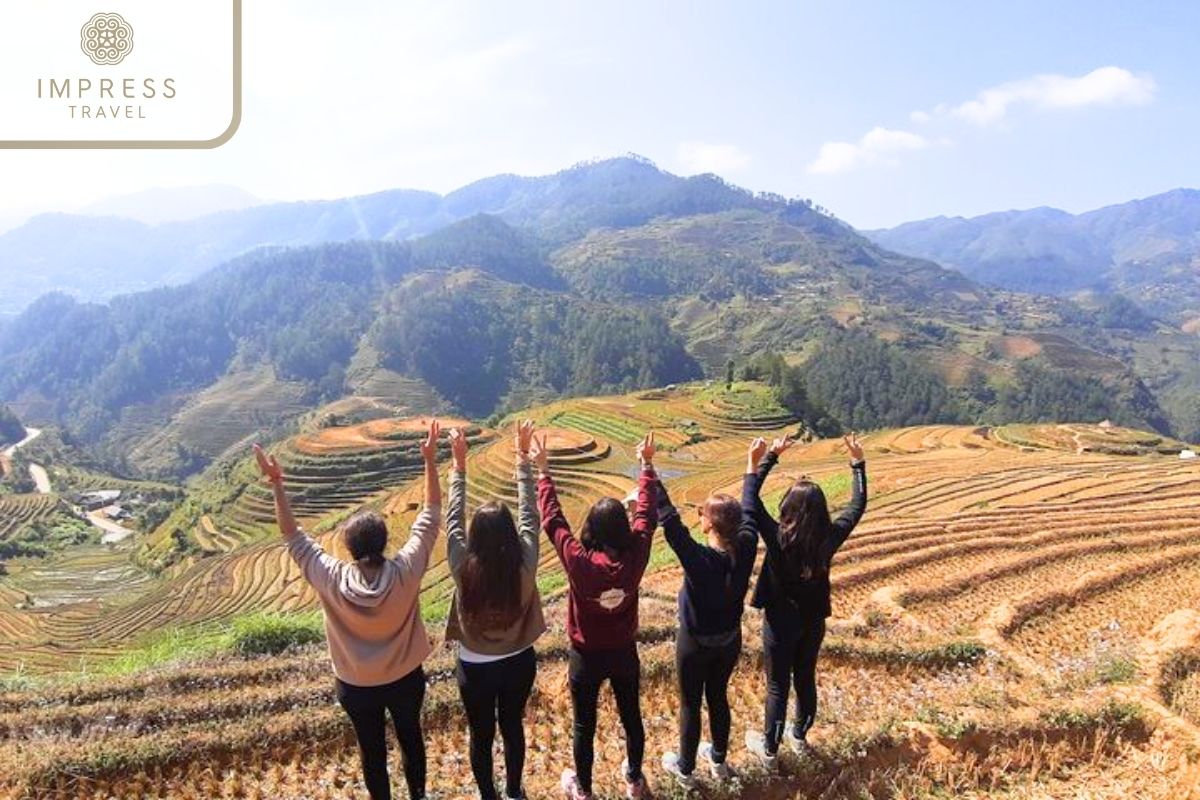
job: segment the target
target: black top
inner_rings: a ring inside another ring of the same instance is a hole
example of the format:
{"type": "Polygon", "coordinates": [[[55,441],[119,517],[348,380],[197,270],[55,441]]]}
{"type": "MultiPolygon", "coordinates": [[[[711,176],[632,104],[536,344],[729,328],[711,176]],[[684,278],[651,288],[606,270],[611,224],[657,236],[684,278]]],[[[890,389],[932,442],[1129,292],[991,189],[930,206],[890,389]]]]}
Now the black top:
{"type": "Polygon", "coordinates": [[[796,621],[809,621],[831,616],[829,568],[834,555],[848,537],[863,515],[866,505],[867,488],[865,462],[852,463],[853,490],[850,504],[832,523],[832,537],[826,542],[821,560],[825,568],[809,576],[792,575],[780,542],[778,522],[767,512],[759,497],[759,491],[767,476],[778,460],[777,454],[769,453],[762,460],[755,475],[746,478],[755,480],[755,515],[767,552],[752,600],[753,607],[765,610],[768,623],[777,629],[796,621]]]}
{"type": "Polygon", "coordinates": [[[683,524],[664,487],[659,486],[659,518],[664,528],[666,540],[679,559],[686,577],[678,595],[680,619],[685,629],[702,644],[718,645],[740,632],[740,623],[758,544],[757,516],[754,512],[754,498],[747,500],[748,492],[756,491],[757,483],[755,476],[747,475],[744,480],[742,520],[737,533],[733,558],[725,551],[696,542],[683,524]]]}

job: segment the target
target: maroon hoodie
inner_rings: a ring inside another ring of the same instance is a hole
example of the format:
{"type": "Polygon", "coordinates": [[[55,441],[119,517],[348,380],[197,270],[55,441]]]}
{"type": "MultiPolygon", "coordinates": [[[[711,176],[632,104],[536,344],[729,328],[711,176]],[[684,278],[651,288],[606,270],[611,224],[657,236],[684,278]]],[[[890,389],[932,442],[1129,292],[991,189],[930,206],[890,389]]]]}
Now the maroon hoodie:
{"type": "Polygon", "coordinates": [[[636,510],[632,527],[636,542],[614,560],[603,550],[587,550],[574,536],[563,514],[552,479],[544,476],[538,481],[538,499],[543,528],[558,552],[569,582],[567,625],[569,640],[579,650],[609,650],[626,646],[634,642],[638,628],[638,588],[648,562],[653,534],[657,526],[657,478],[652,468],[646,467],[640,475],[636,510]]]}

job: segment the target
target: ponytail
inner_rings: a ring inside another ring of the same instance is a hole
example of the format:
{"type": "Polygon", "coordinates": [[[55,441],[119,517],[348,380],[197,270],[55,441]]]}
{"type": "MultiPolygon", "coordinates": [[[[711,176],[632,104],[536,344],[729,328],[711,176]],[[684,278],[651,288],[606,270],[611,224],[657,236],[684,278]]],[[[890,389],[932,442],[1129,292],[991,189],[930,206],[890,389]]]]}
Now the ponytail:
{"type": "Polygon", "coordinates": [[[721,548],[729,557],[735,568],[737,561],[737,535],[742,516],[741,505],[736,499],[727,494],[713,494],[706,499],[703,509],[705,515],[717,536],[721,548]]]}
{"type": "Polygon", "coordinates": [[[374,552],[357,559],[356,562],[360,567],[368,565],[374,567],[380,567],[386,560],[381,552],[374,552]]]}

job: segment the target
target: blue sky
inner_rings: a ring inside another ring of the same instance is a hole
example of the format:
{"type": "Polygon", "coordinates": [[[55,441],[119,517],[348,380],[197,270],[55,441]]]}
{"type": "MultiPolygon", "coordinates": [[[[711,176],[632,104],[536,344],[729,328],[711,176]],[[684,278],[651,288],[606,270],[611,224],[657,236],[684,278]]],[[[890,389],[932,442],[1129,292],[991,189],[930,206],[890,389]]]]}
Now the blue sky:
{"type": "Polygon", "coordinates": [[[543,174],[591,157],[637,152],[678,174],[713,171],[745,187],[813,199],[859,227],[885,226],[916,218],[1048,205],[1080,211],[1200,182],[1200,59],[1193,41],[1200,28],[1200,3],[1042,2],[520,2],[496,3],[248,0],[246,9],[244,125],[230,145],[209,152],[0,152],[0,215],[76,207],[105,195],[157,186],[230,183],[272,200],[332,197],[405,186],[445,191],[494,173],[543,174]]]}

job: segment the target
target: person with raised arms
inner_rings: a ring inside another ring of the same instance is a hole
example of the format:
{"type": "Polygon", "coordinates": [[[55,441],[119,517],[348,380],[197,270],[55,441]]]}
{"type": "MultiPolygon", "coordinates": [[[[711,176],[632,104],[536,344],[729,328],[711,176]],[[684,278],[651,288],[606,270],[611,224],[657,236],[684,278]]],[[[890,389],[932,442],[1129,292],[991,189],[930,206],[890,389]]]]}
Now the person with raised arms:
{"type": "Polygon", "coordinates": [[[290,506],[280,465],[258,445],[253,446],[260,470],[273,488],[277,519],[289,553],[315,591],[322,606],[329,653],[335,675],[337,699],[351,720],[359,745],[365,785],[372,800],[391,800],[386,739],[386,714],[391,715],[404,760],[404,771],[410,799],[421,800],[426,794],[426,757],[420,716],[427,682],[421,665],[432,649],[419,611],[419,589],[441,521],[441,492],[436,461],[440,425],[434,420],[419,448],[424,461],[425,505],[413,523],[411,536],[392,559],[384,556],[389,534],[383,516],[373,511],[356,512],[337,530],[353,560],[348,562],[332,556],[298,526],[290,506]]]}
{"type": "Polygon", "coordinates": [[[763,732],[747,731],[746,748],[769,768],[774,768],[780,744],[784,737],[795,751],[802,752],[807,746],[807,736],[817,713],[816,663],[824,636],[826,618],[831,615],[830,565],[834,556],[863,516],[867,499],[866,471],[862,444],[852,432],[844,438],[852,469],[852,495],[849,506],[833,520],[821,487],[805,476],[791,486],[781,502],[779,521],[771,517],[759,497],[761,487],[781,454],[794,444],[792,438],[776,438],[770,447],[760,437],[753,445],[746,471],[754,476],[755,517],[767,551],[751,603],[764,611],[763,650],[767,682],[763,732]],[[785,731],[790,683],[796,690],[795,716],[791,728],[785,731]]]}
{"type": "Polygon", "coordinates": [[[573,709],[573,752],[575,768],[564,770],[560,784],[569,800],[584,800],[591,797],[598,696],[604,681],[611,683],[626,741],[625,781],[627,798],[638,800],[648,793],[642,767],[645,745],[645,735],[640,706],[640,663],[636,647],[638,624],[638,592],[649,558],[653,534],[657,526],[657,477],[654,470],[655,439],[652,431],[636,446],[639,463],[638,498],[632,524],[620,499],[604,497],[589,509],[578,539],[574,536],[560,506],[550,468],[544,435],[533,448],[539,473],[538,497],[543,529],[557,551],[568,580],[567,628],[570,645],[568,670],[573,709]]]}
{"type": "Polygon", "coordinates": [[[524,711],[535,681],[537,666],[533,645],[546,628],[536,580],[539,557],[539,523],[531,455],[534,427],[530,420],[519,423],[515,439],[518,521],[504,503],[492,501],[478,507],[467,525],[465,509],[468,441],[463,430],[453,428],[449,433],[453,463],[447,512],[447,558],[455,587],[444,639],[458,642],[457,681],[469,724],[471,768],[482,800],[497,800],[493,771],[493,745],[498,720],[503,742],[505,766],[505,797],[509,800],[523,799],[522,776],[525,759],[524,711]]]}
{"type": "Polygon", "coordinates": [[[743,477],[741,502],[728,494],[712,493],[700,508],[701,529],[706,542],[697,542],[684,525],[667,492],[660,483],[658,506],[659,516],[667,542],[678,558],[685,575],[679,594],[679,627],[676,640],[677,681],[680,699],[679,752],[665,752],[661,766],[686,789],[695,786],[694,770],[698,751],[714,778],[725,781],[733,773],[726,763],[732,718],[728,698],[728,687],[742,650],[741,621],[758,543],[756,507],[760,483],[752,468],[743,477]],[[701,745],[701,704],[707,699],[712,742],[701,745]]]}

